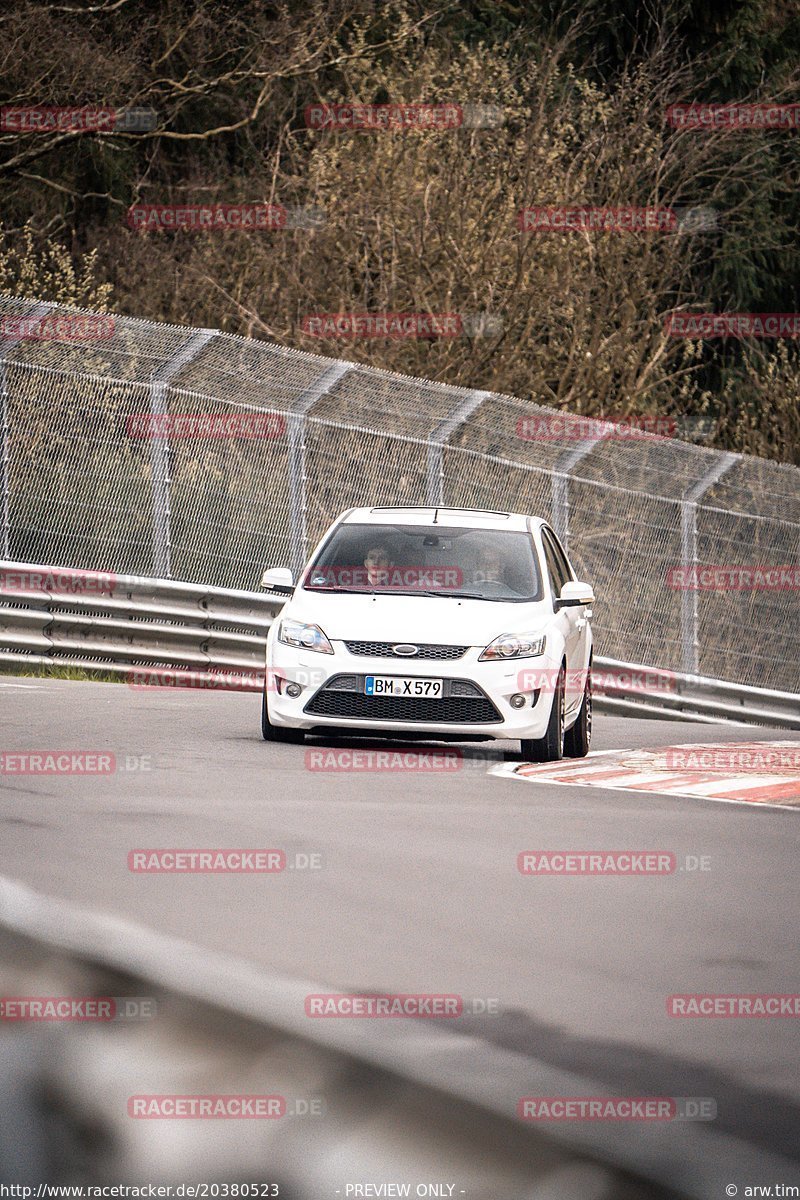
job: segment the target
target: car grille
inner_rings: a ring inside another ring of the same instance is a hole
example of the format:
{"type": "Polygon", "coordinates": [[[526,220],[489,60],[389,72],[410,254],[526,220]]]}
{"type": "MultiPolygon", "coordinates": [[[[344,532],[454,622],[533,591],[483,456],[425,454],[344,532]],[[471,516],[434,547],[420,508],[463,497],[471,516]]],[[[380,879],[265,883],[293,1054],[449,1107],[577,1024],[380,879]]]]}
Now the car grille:
{"type": "Polygon", "coordinates": [[[451,660],[461,658],[468,648],[467,646],[432,644],[418,645],[418,653],[412,656],[396,655],[393,646],[405,644],[403,642],[369,641],[344,642],[349,652],[355,655],[380,657],[405,658],[415,661],[423,659],[432,660],[451,660]]]}
{"type": "Polygon", "coordinates": [[[440,700],[420,697],[367,696],[364,691],[364,676],[340,675],[328,681],[305,706],[305,714],[341,719],[368,720],[379,722],[416,722],[432,724],[480,724],[499,723],[502,718],[493,704],[475,684],[464,680],[443,680],[444,695],[440,700]]]}

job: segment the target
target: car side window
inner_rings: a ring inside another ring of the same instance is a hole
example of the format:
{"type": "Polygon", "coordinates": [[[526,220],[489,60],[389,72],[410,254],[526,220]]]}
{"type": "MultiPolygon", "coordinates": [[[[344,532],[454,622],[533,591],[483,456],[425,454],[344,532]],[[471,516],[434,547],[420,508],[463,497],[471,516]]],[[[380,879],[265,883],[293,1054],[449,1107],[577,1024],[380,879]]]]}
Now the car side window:
{"type": "Polygon", "coordinates": [[[558,539],[551,530],[547,529],[546,532],[548,539],[552,544],[556,560],[560,566],[563,577],[562,584],[574,580],[574,574],[558,539]]]}
{"type": "Polygon", "coordinates": [[[545,560],[550,581],[551,589],[554,600],[560,595],[561,584],[559,581],[559,568],[555,556],[552,544],[543,531],[542,538],[545,560]]]}
{"type": "Polygon", "coordinates": [[[546,561],[551,581],[551,585],[554,599],[558,598],[564,583],[570,581],[572,576],[563,553],[559,554],[553,537],[548,529],[542,527],[542,537],[546,561]]]}

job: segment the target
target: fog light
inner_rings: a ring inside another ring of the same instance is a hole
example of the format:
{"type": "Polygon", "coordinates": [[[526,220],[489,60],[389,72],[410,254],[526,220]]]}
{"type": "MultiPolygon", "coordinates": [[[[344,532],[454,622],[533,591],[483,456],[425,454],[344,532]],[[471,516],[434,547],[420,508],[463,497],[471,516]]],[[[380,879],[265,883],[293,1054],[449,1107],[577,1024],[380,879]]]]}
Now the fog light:
{"type": "Polygon", "coordinates": [[[286,695],[292,698],[296,698],[300,696],[302,689],[301,685],[294,682],[286,684],[286,695]]]}
{"type": "Polygon", "coordinates": [[[510,703],[513,708],[518,709],[523,708],[526,702],[526,697],[522,694],[513,694],[510,699],[510,703]]]}

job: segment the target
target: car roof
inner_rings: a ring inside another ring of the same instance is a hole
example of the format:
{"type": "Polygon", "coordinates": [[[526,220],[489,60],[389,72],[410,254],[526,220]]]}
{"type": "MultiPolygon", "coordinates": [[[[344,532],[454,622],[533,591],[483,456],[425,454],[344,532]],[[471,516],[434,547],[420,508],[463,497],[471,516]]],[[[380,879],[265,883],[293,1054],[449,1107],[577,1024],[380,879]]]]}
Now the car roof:
{"type": "Polygon", "coordinates": [[[455,527],[490,529],[512,531],[527,531],[530,527],[545,524],[544,519],[511,512],[429,505],[425,506],[381,506],[350,509],[339,518],[341,523],[352,524],[396,524],[427,526],[440,525],[455,527]]]}

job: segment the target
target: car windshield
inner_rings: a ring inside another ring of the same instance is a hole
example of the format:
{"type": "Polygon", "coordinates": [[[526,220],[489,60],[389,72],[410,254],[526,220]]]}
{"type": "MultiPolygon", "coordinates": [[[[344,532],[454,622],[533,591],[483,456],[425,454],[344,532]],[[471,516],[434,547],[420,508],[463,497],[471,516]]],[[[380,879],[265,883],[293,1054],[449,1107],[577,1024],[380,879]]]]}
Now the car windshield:
{"type": "Polygon", "coordinates": [[[494,601],[536,601],[542,598],[542,583],[529,533],[439,526],[413,526],[386,524],[340,524],[304,574],[300,584],[309,591],[354,592],[449,596],[494,601]]]}

